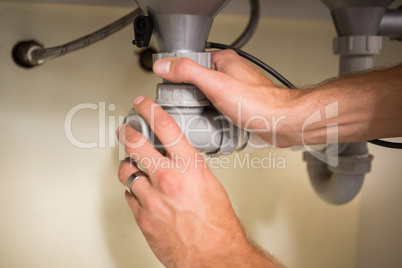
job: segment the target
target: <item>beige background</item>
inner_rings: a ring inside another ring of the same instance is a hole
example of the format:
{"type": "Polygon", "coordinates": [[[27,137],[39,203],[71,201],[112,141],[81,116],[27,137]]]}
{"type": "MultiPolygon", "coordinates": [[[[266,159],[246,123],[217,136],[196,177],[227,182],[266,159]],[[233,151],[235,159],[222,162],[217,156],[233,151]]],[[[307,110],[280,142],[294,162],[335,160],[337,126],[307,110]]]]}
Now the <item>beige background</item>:
{"type": "MultiPolygon", "coordinates": [[[[144,240],[123,197],[124,189],[118,182],[116,174],[119,162],[119,154],[114,135],[118,120],[129,111],[133,97],[141,94],[154,97],[155,84],[161,80],[154,75],[142,71],[138,64],[137,49],[130,44],[133,36],[131,26],[91,47],[48,62],[37,68],[26,70],[15,65],[11,59],[11,49],[17,41],[34,38],[47,46],[58,45],[89,33],[130,12],[128,8],[120,8],[49,4],[27,4],[1,1],[0,6],[0,164],[0,267],[161,267],[144,240]],[[70,143],[65,134],[64,124],[67,113],[75,106],[84,103],[96,105],[97,110],[85,109],[74,115],[72,126],[76,139],[85,142],[98,142],[97,148],[81,149],[70,143]],[[103,129],[99,119],[99,111],[107,118],[103,129]]],[[[213,169],[227,190],[236,210],[251,238],[290,267],[381,267],[396,267],[400,264],[402,240],[400,228],[402,221],[399,205],[402,201],[401,164],[402,152],[369,146],[374,156],[373,171],[367,177],[362,194],[345,206],[332,206],[319,199],[310,185],[301,153],[287,150],[263,151],[248,156],[261,158],[270,157],[272,161],[284,161],[285,169],[274,165],[269,168],[241,168],[231,165],[213,169]]],[[[245,49],[268,63],[297,85],[314,84],[337,74],[337,57],[332,54],[332,38],[336,34],[330,21],[282,18],[262,18],[257,32],[245,49]]],[[[210,39],[218,42],[229,43],[237,37],[247,21],[247,16],[225,14],[216,18],[210,39]]],[[[394,63],[402,60],[402,44],[384,40],[383,54],[375,59],[378,64],[394,63]]],[[[231,163],[235,163],[235,156],[230,156],[231,163]]]]}

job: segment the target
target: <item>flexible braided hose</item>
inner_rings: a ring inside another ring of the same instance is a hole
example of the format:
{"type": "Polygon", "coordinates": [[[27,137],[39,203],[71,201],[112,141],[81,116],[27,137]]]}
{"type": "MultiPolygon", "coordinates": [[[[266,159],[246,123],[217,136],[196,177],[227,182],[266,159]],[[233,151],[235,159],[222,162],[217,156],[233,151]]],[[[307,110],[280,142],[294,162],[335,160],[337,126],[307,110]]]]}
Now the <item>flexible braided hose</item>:
{"type": "Polygon", "coordinates": [[[32,52],[32,59],[36,61],[39,64],[45,60],[50,59],[61,56],[93,44],[107,37],[120,30],[126,26],[132,23],[137,16],[143,14],[142,9],[137,9],[116,21],[90,34],[63,45],[49,48],[45,48],[36,50],[32,52]]]}

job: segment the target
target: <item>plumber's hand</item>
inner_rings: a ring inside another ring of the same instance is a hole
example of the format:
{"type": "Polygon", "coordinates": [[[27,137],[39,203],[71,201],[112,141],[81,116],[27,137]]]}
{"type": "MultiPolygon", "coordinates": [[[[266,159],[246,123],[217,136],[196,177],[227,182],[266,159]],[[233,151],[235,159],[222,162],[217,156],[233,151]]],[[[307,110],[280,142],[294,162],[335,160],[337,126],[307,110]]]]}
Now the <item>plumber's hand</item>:
{"type": "Polygon", "coordinates": [[[279,88],[264,76],[258,69],[231,50],[212,52],[212,69],[206,68],[187,58],[165,58],[155,62],[153,69],[156,74],[163,78],[173,82],[182,82],[194,84],[200,88],[217,109],[231,119],[233,123],[252,132],[257,132],[266,141],[278,147],[287,147],[300,143],[300,135],[296,134],[302,120],[297,118],[300,113],[296,110],[297,98],[300,91],[279,88]]]}
{"type": "MultiPolygon", "coordinates": [[[[119,128],[118,135],[119,141],[124,144],[127,153],[148,172],[149,178],[141,177],[133,183],[132,190],[134,197],[126,191],[126,198],[133,212],[135,219],[154,253],[163,264],[169,267],[211,267],[215,266],[224,267],[269,267],[272,263],[268,257],[249,243],[235,214],[225,190],[206,165],[203,159],[182,134],[181,130],[171,116],[158,106],[150,98],[138,97],[134,100],[134,106],[136,110],[149,124],[166,149],[166,156],[162,155],[145,139],[143,135],[127,125],[119,128]],[[151,108],[154,116],[155,122],[151,122],[151,108]]],[[[128,160],[123,160],[118,173],[120,181],[124,184],[130,175],[139,169],[128,160]]]]}

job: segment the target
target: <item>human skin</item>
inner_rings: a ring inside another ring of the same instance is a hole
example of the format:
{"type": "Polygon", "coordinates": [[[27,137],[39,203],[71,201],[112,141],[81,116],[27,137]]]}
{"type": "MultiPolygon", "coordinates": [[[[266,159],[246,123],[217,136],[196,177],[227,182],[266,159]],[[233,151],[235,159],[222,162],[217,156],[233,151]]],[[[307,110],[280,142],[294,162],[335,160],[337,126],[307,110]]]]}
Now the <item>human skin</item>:
{"type": "MultiPolygon", "coordinates": [[[[148,174],[148,178],[143,176],[134,182],[131,188],[134,196],[127,192],[125,196],[133,212],[136,221],[151,248],[159,260],[167,267],[279,267],[273,258],[255,246],[247,240],[245,233],[234,212],[225,190],[207,166],[204,160],[194,147],[184,137],[177,142],[171,143],[182,132],[176,122],[161,107],[155,107],[155,102],[149,98],[137,97],[134,101],[134,108],[145,119],[150,123],[152,107],[156,123],[149,125],[163,144],[172,144],[165,147],[167,155],[162,155],[147,141],[143,144],[143,135],[128,125],[124,125],[118,129],[117,134],[120,142],[124,144],[126,152],[137,162],[148,163],[144,169],[148,174]],[[189,164],[185,168],[180,161],[182,158],[189,164]],[[160,167],[155,167],[154,163],[163,163],[160,167]],[[140,142],[142,146],[136,146],[140,142]]],[[[129,159],[124,159],[120,166],[118,176],[123,185],[130,175],[138,170],[137,166],[129,159]]]]}
{"type": "Polygon", "coordinates": [[[154,63],[154,72],[161,77],[173,82],[182,82],[194,84],[199,87],[217,109],[227,116],[235,123],[252,132],[257,132],[265,141],[277,147],[288,147],[296,145],[313,144],[325,144],[329,133],[336,130],[339,142],[351,142],[362,141],[380,138],[402,136],[402,124],[395,124],[400,121],[402,113],[402,64],[391,68],[352,75],[339,79],[332,79],[321,84],[300,90],[296,90],[278,87],[264,76],[261,72],[250,63],[239,57],[232,49],[212,53],[212,68],[208,69],[186,58],[165,58],[154,63]],[[325,119],[303,128],[308,117],[319,110],[325,119]],[[337,116],[326,119],[324,114],[326,107],[332,107],[337,116]],[[257,115],[264,118],[269,122],[269,128],[260,120],[249,120],[257,115]],[[236,110],[241,100],[241,111],[236,110]],[[337,128],[327,128],[331,124],[337,128]]]}
{"type": "MultiPolygon", "coordinates": [[[[258,134],[266,141],[278,147],[289,147],[294,145],[326,143],[327,134],[336,130],[340,142],[364,141],[376,138],[402,136],[402,126],[399,122],[402,114],[402,66],[360,74],[334,80],[302,90],[291,90],[277,87],[252,65],[229,50],[212,53],[212,69],[205,68],[188,59],[182,58],[170,58],[159,60],[154,64],[154,72],[163,78],[173,82],[193,83],[200,88],[218,110],[240,126],[258,134]],[[337,115],[304,127],[304,122],[316,111],[337,115]],[[256,115],[265,118],[269,124],[260,120],[250,120],[256,115]],[[236,110],[241,99],[241,111],[236,110]],[[275,123],[278,118],[285,119],[275,123]],[[330,128],[331,124],[338,128],[330,128]]],[[[150,125],[155,134],[166,147],[167,155],[162,155],[147,141],[143,142],[143,135],[126,124],[118,129],[118,139],[125,147],[127,153],[136,163],[150,163],[145,170],[150,178],[142,177],[136,181],[131,188],[134,196],[126,192],[126,198],[137,222],[151,248],[160,261],[168,267],[280,267],[274,258],[249,242],[234,212],[224,188],[208,168],[199,154],[189,143],[184,136],[178,142],[172,143],[182,133],[176,122],[161,108],[150,99],[139,96],[134,101],[134,108],[150,125]],[[155,121],[151,123],[151,109],[154,114],[155,121]],[[189,164],[186,168],[179,159],[189,164]],[[164,162],[165,166],[155,164],[164,162]],[[142,146],[136,146],[141,142],[142,146]]],[[[139,169],[127,159],[121,162],[118,175],[123,185],[128,177],[139,169]]]]}

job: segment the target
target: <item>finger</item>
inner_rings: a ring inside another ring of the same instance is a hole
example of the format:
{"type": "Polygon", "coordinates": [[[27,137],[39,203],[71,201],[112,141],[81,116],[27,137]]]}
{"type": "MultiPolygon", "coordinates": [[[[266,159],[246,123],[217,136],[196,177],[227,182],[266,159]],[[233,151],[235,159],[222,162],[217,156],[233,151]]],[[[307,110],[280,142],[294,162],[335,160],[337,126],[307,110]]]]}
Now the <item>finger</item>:
{"type": "Polygon", "coordinates": [[[273,84],[270,80],[265,77],[259,69],[255,67],[252,63],[241,57],[237,53],[232,50],[223,50],[221,51],[215,51],[211,53],[211,58],[212,68],[220,72],[227,74],[236,80],[242,82],[246,81],[248,85],[258,86],[263,85],[272,86],[273,84]]]}
{"type": "Polygon", "coordinates": [[[193,84],[200,88],[203,92],[213,103],[222,101],[228,96],[227,92],[232,92],[235,87],[236,89],[234,82],[237,82],[227,74],[204,67],[187,58],[165,58],[159,60],[154,63],[153,68],[154,72],[159,76],[172,82],[181,83],[181,82],[193,84]]]}
{"type": "Polygon", "coordinates": [[[124,145],[126,153],[144,169],[148,174],[152,174],[157,168],[158,163],[160,162],[159,160],[162,156],[141,133],[137,131],[127,124],[126,124],[119,127],[117,131],[117,136],[120,143],[124,145]]]}
{"type": "Polygon", "coordinates": [[[137,198],[131,194],[127,191],[125,191],[125,196],[126,200],[130,207],[133,212],[135,219],[137,220],[138,215],[139,215],[142,208],[137,198]]]}
{"type": "MultiPolygon", "coordinates": [[[[141,176],[133,182],[131,186],[131,191],[134,195],[135,198],[141,206],[145,203],[145,199],[148,193],[152,186],[150,182],[147,177],[143,176],[141,176]]],[[[120,182],[125,186],[128,179],[131,175],[139,170],[132,160],[128,158],[125,158],[121,163],[119,168],[118,175],[120,182]]]]}
{"type": "Polygon", "coordinates": [[[162,144],[169,155],[174,152],[178,153],[182,156],[192,156],[196,151],[192,145],[187,141],[187,139],[175,120],[164,110],[151,99],[140,96],[134,100],[134,106],[136,110],[148,123],[150,127],[162,144]]]}

